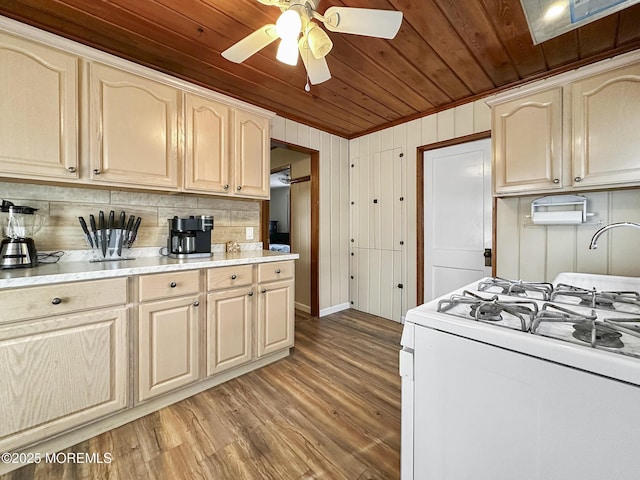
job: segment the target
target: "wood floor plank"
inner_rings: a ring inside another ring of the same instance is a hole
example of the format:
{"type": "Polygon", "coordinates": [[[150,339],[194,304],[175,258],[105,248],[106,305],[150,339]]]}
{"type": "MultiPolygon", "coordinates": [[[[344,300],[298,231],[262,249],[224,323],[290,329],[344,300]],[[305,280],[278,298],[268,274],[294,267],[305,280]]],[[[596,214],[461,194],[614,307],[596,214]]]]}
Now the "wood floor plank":
{"type": "Polygon", "coordinates": [[[296,345],[289,357],[230,381],[70,448],[63,452],[111,452],[113,462],[98,465],[74,463],[30,465],[4,476],[0,480],[59,479],[157,480],[161,479],[244,480],[301,480],[305,479],[346,480],[399,479],[400,435],[400,378],[398,374],[398,355],[402,326],[394,322],[353,310],[348,310],[320,318],[296,311],[296,345]]]}

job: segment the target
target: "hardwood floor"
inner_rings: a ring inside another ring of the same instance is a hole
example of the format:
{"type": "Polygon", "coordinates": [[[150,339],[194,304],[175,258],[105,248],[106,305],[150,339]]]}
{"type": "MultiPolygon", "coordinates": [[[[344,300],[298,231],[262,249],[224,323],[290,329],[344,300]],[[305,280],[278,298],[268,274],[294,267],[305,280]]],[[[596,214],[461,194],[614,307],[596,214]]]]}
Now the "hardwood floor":
{"type": "Polygon", "coordinates": [[[289,357],[72,447],[63,452],[111,453],[112,462],[102,464],[71,463],[30,465],[0,478],[4,480],[41,479],[211,479],[219,480],[272,479],[276,480],[299,479],[355,480],[399,478],[400,433],[400,378],[398,374],[398,351],[402,328],[400,324],[353,310],[349,310],[318,319],[296,311],[296,346],[289,357]]]}

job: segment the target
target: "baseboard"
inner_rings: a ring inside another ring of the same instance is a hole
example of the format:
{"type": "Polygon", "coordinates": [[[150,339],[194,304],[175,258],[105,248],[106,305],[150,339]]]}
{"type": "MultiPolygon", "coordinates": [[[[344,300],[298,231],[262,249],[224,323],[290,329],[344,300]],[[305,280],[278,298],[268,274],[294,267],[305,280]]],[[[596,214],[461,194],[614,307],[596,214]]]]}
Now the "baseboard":
{"type": "Polygon", "coordinates": [[[339,305],[337,305],[323,309],[320,310],[320,314],[319,316],[321,317],[334,313],[349,309],[351,304],[347,302],[339,305]]]}
{"type": "Polygon", "coordinates": [[[311,309],[310,306],[306,305],[303,304],[298,302],[294,302],[295,309],[303,312],[309,314],[311,313],[311,309]]]}

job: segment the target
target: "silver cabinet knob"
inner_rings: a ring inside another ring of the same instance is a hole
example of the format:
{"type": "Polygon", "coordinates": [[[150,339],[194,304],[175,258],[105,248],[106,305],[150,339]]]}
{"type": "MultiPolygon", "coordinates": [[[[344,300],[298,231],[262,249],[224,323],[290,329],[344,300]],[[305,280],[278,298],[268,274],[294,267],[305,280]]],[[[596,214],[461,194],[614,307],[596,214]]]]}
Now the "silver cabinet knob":
{"type": "Polygon", "coordinates": [[[229,184],[225,184],[223,188],[226,190],[230,189],[229,188],[229,184]]]}
{"type": "Polygon", "coordinates": [[[62,303],[62,299],[58,297],[56,297],[52,299],[51,302],[53,305],[58,305],[62,303]]]}
{"type": "Polygon", "coordinates": [[[199,305],[199,301],[195,301],[193,304],[194,307],[198,307],[199,305]]]}
{"type": "Polygon", "coordinates": [[[99,175],[101,173],[99,169],[94,169],[93,172],[95,175],[99,175]]]}
{"type": "Polygon", "coordinates": [[[582,181],[582,177],[578,177],[580,176],[574,178],[575,183],[576,182],[580,182],[582,181]]]}
{"type": "Polygon", "coordinates": [[[282,273],[281,272],[281,270],[280,269],[276,269],[275,273],[278,274],[282,273]]]}
{"type": "Polygon", "coordinates": [[[557,178],[556,177],[553,181],[554,184],[559,184],[560,182],[561,181],[557,178]]]}
{"type": "Polygon", "coordinates": [[[231,280],[235,280],[237,279],[237,275],[236,274],[232,274],[234,275],[231,275],[231,280]]]}
{"type": "Polygon", "coordinates": [[[261,291],[261,293],[266,293],[267,291],[264,287],[261,291]]]}
{"type": "Polygon", "coordinates": [[[68,172],[73,173],[75,173],[77,171],[76,167],[69,167],[67,168],[68,172]]]}
{"type": "Polygon", "coordinates": [[[237,189],[239,192],[242,188],[242,186],[238,186],[237,189]]]}
{"type": "Polygon", "coordinates": [[[171,282],[169,286],[171,287],[169,288],[176,288],[177,285],[176,282],[171,282]]]}
{"type": "Polygon", "coordinates": [[[249,295],[250,297],[254,295],[254,293],[255,292],[251,291],[248,293],[248,297],[249,295]]]}

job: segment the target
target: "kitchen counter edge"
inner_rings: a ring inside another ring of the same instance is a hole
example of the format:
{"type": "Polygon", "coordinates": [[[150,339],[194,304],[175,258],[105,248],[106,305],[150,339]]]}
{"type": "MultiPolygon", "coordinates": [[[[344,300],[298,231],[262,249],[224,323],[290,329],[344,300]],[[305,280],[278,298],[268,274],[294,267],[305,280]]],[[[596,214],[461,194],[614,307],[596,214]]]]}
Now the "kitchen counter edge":
{"type": "Polygon", "coordinates": [[[266,250],[235,253],[215,253],[211,258],[174,259],[167,257],[146,257],[125,261],[91,263],[87,261],[67,262],[46,265],[42,264],[37,267],[28,269],[20,269],[0,270],[0,289],[23,287],[61,283],[157,273],[229,266],[294,260],[299,258],[299,254],[273,252],[266,250]]]}

